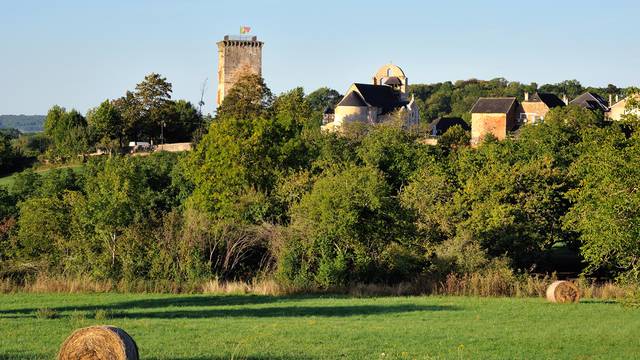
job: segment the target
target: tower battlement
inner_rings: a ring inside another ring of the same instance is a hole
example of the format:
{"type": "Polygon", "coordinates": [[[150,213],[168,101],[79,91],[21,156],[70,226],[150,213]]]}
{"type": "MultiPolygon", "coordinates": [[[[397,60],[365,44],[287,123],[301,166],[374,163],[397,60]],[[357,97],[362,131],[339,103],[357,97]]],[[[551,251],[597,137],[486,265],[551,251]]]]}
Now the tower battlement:
{"type": "Polygon", "coordinates": [[[248,74],[253,74],[261,76],[263,42],[257,40],[257,36],[241,36],[226,35],[223,40],[217,43],[218,47],[218,81],[217,104],[218,108],[222,103],[224,98],[239,79],[248,74]]]}

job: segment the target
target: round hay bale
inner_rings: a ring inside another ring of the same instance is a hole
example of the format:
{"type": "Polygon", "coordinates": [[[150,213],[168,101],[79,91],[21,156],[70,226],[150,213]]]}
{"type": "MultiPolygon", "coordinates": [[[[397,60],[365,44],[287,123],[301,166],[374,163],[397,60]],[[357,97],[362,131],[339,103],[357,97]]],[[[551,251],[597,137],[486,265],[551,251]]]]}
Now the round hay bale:
{"type": "Polygon", "coordinates": [[[546,295],[547,300],[554,303],[575,303],[579,302],[580,297],[580,293],[578,288],[572,283],[568,281],[555,281],[547,288],[546,295]]]}
{"type": "Polygon", "coordinates": [[[58,354],[57,360],[138,360],[138,349],[134,340],[122,329],[112,326],[93,326],[79,329],[72,333],[63,343],[58,354]]]}

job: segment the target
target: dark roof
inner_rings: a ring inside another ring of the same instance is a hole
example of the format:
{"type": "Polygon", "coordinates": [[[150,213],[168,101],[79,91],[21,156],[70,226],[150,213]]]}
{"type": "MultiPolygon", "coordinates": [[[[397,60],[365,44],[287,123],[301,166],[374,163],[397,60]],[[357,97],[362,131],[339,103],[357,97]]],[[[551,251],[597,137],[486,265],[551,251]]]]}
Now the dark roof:
{"type": "Polygon", "coordinates": [[[385,85],[402,85],[402,84],[401,80],[397,77],[388,77],[384,82],[385,85]]]}
{"type": "Polygon", "coordinates": [[[456,117],[441,117],[431,122],[430,127],[433,135],[439,135],[443,134],[450,128],[456,125],[461,126],[465,130],[470,132],[471,128],[462,118],[456,117]]]}
{"type": "Polygon", "coordinates": [[[355,83],[355,86],[366,103],[371,106],[381,108],[383,113],[389,112],[408,104],[408,102],[401,99],[399,93],[389,86],[383,85],[375,85],[355,83]]]}
{"type": "Polygon", "coordinates": [[[352,106],[365,107],[368,105],[367,104],[360,95],[356,92],[352,91],[343,98],[337,105],[338,106],[352,106]]]}
{"type": "Polygon", "coordinates": [[[554,94],[548,93],[535,93],[530,97],[529,102],[536,102],[540,101],[544,103],[548,108],[552,108],[565,106],[565,103],[558,97],[554,94]]]}
{"type": "Polygon", "coordinates": [[[579,106],[585,108],[589,110],[600,110],[605,112],[609,110],[609,104],[605,99],[598,95],[590,92],[586,92],[578,97],[571,101],[570,104],[579,106]]]}
{"type": "Polygon", "coordinates": [[[470,113],[495,113],[493,114],[502,113],[507,114],[517,101],[515,97],[506,97],[502,98],[479,98],[472,108],[470,113]]]}

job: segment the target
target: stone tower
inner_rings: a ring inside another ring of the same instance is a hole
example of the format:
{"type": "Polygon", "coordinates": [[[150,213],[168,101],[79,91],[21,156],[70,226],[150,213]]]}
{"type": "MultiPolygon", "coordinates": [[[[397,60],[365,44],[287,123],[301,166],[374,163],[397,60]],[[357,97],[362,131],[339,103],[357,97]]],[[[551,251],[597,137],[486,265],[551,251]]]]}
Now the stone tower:
{"type": "Polygon", "coordinates": [[[258,41],[256,36],[232,36],[226,35],[223,40],[217,43],[218,47],[218,80],[217,107],[221,105],[225,97],[238,79],[247,74],[255,74],[261,76],[262,58],[262,50],[263,42],[258,41]]]}

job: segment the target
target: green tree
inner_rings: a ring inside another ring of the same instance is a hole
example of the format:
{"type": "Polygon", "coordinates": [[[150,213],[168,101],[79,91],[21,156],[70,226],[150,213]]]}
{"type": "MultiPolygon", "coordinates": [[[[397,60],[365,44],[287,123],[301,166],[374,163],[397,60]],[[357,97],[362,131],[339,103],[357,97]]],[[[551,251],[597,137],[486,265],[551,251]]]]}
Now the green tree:
{"type": "Polygon", "coordinates": [[[125,137],[126,131],[124,122],[117,108],[110,102],[107,99],[96,108],[89,111],[87,115],[87,119],[92,135],[96,138],[98,148],[106,149],[110,153],[119,150],[125,146],[125,137]]]}
{"type": "Polygon", "coordinates": [[[369,133],[363,138],[362,143],[357,150],[357,154],[365,164],[378,169],[384,173],[389,184],[397,191],[400,187],[406,183],[411,175],[416,169],[418,165],[418,147],[415,137],[403,129],[401,123],[389,123],[373,127],[369,133]]]}
{"type": "Polygon", "coordinates": [[[168,116],[164,121],[164,135],[165,142],[188,142],[193,140],[194,133],[202,127],[204,126],[204,120],[202,116],[194,106],[190,102],[183,100],[178,100],[171,103],[168,116]]]}
{"type": "Polygon", "coordinates": [[[58,161],[64,161],[72,158],[87,151],[89,144],[89,136],[86,119],[80,113],[75,110],[67,111],[59,106],[55,106],[49,111],[45,120],[44,127],[45,134],[52,139],[51,158],[58,161]]]}
{"type": "Polygon", "coordinates": [[[625,279],[636,282],[640,281],[640,207],[640,193],[638,189],[640,150],[640,142],[637,135],[627,139],[622,131],[610,128],[597,130],[582,144],[584,150],[580,157],[572,166],[572,174],[580,180],[579,187],[568,193],[573,205],[565,219],[567,227],[578,232],[583,256],[588,264],[587,272],[599,269],[609,270],[625,279]]]}
{"type": "Polygon", "coordinates": [[[3,174],[9,171],[14,166],[15,156],[11,143],[10,136],[0,132],[0,174],[3,174]]]}
{"type": "Polygon", "coordinates": [[[168,82],[165,77],[155,73],[151,73],[140,83],[136,85],[135,95],[141,111],[140,116],[145,135],[152,139],[158,139],[161,134],[161,128],[166,121],[172,105],[171,98],[172,88],[172,84],[168,82]]]}
{"type": "Polygon", "coordinates": [[[391,190],[380,172],[370,167],[347,166],[344,170],[329,171],[316,181],[311,192],[303,196],[300,202],[292,207],[291,226],[295,235],[291,238],[281,257],[279,272],[281,277],[294,282],[308,282],[326,287],[346,284],[351,281],[370,281],[375,277],[384,278],[384,274],[379,270],[382,254],[389,244],[399,240],[398,231],[400,221],[395,217],[394,202],[390,196],[391,190]]]}
{"type": "Polygon", "coordinates": [[[273,97],[271,92],[259,75],[249,74],[240,78],[225,97],[217,112],[218,119],[225,118],[234,118],[240,120],[249,120],[256,117],[263,117],[268,116],[268,111],[273,101],[273,97]]]}
{"type": "Polygon", "coordinates": [[[61,259],[64,255],[65,243],[68,239],[70,235],[69,229],[70,227],[69,211],[64,201],[54,197],[33,197],[19,203],[18,232],[17,231],[18,251],[20,257],[27,260],[45,260],[50,267],[55,267],[61,263],[61,259]]]}
{"type": "Polygon", "coordinates": [[[333,89],[326,87],[322,87],[308,94],[305,98],[312,110],[316,112],[322,112],[328,107],[334,108],[341,99],[342,95],[337,91],[333,89]]]}
{"type": "Polygon", "coordinates": [[[455,150],[461,147],[469,145],[471,139],[470,134],[466,131],[459,125],[455,125],[447,130],[438,140],[438,147],[445,151],[447,153],[450,151],[455,150]]]}

